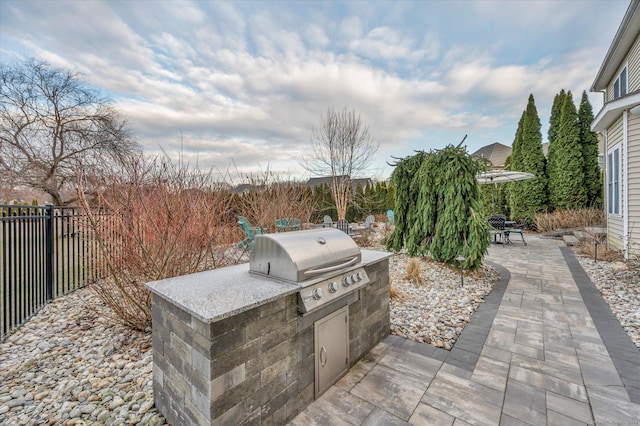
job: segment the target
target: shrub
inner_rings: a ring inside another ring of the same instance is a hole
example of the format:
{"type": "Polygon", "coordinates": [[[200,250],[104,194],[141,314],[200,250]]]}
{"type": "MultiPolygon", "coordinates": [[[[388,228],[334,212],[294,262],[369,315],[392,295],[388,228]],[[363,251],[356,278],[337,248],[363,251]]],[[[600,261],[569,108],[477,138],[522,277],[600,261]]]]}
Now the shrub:
{"type": "Polygon", "coordinates": [[[239,255],[233,250],[235,242],[241,240],[235,216],[230,213],[230,194],[217,183],[211,173],[203,174],[190,169],[186,166],[176,166],[164,157],[149,158],[141,156],[123,161],[117,172],[97,177],[93,186],[101,189],[90,202],[83,192],[82,182],[78,185],[80,202],[87,216],[102,259],[102,275],[107,278],[91,287],[112,310],[117,320],[132,328],[143,330],[151,325],[150,294],[144,285],[148,282],[238,263],[239,255]]]}
{"type": "Polygon", "coordinates": [[[243,180],[243,187],[247,188],[244,192],[235,197],[235,210],[248,219],[252,226],[267,228],[270,232],[275,230],[275,220],[282,218],[293,218],[300,219],[302,223],[309,222],[312,213],[316,208],[312,190],[302,183],[284,179],[276,176],[267,170],[265,172],[246,176],[243,180]]]}
{"type": "MultiPolygon", "coordinates": [[[[603,240],[599,240],[597,247],[597,260],[610,262],[623,261],[624,258],[621,252],[612,248],[603,240]]],[[[596,246],[593,240],[582,240],[575,246],[575,250],[580,254],[595,260],[596,252],[596,246]]]]}
{"type": "Polygon", "coordinates": [[[421,152],[401,160],[397,163],[392,178],[395,188],[395,224],[393,233],[387,241],[387,248],[397,252],[404,246],[410,256],[429,254],[436,260],[452,265],[458,265],[457,256],[465,256],[462,267],[473,270],[478,269],[490,243],[489,226],[481,212],[484,199],[476,176],[482,169],[480,162],[469,156],[464,148],[449,146],[431,153],[421,152]]]}

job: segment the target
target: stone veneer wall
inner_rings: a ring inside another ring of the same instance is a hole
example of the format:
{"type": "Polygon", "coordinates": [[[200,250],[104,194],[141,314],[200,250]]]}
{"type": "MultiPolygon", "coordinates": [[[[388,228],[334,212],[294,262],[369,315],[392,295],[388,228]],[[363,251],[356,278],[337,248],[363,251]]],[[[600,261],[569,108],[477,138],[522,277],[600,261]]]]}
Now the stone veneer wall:
{"type": "Polygon", "coordinates": [[[211,324],[206,324],[154,293],[152,297],[153,329],[153,385],[156,406],[169,422],[174,425],[283,424],[290,420],[314,400],[314,322],[349,303],[350,365],[354,364],[388,334],[390,329],[389,298],[389,275],[388,258],[366,266],[371,284],[305,317],[298,315],[296,294],[290,295],[211,324]]]}

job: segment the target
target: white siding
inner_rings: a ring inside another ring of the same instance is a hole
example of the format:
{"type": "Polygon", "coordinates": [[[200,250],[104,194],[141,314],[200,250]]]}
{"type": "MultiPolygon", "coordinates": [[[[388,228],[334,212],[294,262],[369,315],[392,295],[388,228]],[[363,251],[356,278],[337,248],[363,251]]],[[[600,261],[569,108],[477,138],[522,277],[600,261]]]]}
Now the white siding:
{"type": "MultiPolygon", "coordinates": [[[[621,250],[623,249],[623,218],[619,215],[607,214],[608,242],[612,247],[621,250]]],[[[623,129],[622,116],[608,129],[607,138],[607,151],[622,144],[623,138],[623,129]]],[[[621,184],[624,185],[625,179],[623,175],[621,184]]],[[[605,182],[605,184],[605,191],[609,190],[605,182]]],[[[605,200],[609,199],[608,198],[605,193],[605,200]]],[[[625,204],[621,204],[622,207],[625,204]]]]}
{"type": "Polygon", "coordinates": [[[628,66],[627,71],[627,93],[631,93],[640,89],[640,37],[638,37],[620,66],[607,86],[606,97],[606,101],[608,102],[613,100],[614,92],[614,83],[620,73],[626,64],[628,66]]]}
{"type": "Polygon", "coordinates": [[[624,61],[628,63],[628,93],[631,93],[640,89],[640,37],[638,37],[635,42],[627,56],[626,61],[624,61]]]}
{"type": "Polygon", "coordinates": [[[630,256],[640,255],[640,116],[629,115],[628,128],[628,175],[625,180],[628,184],[628,211],[629,252],[630,256]]]}

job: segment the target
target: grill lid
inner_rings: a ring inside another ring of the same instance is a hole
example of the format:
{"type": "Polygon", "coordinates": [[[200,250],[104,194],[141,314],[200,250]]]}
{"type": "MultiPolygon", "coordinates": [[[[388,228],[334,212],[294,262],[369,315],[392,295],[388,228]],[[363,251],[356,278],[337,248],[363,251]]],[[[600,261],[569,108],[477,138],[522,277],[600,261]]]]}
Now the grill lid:
{"type": "Polygon", "coordinates": [[[250,256],[250,272],[292,282],[301,282],[321,275],[340,270],[361,262],[361,255],[359,247],[346,233],[334,228],[320,228],[308,230],[287,232],[272,234],[255,235],[255,246],[250,256]]]}

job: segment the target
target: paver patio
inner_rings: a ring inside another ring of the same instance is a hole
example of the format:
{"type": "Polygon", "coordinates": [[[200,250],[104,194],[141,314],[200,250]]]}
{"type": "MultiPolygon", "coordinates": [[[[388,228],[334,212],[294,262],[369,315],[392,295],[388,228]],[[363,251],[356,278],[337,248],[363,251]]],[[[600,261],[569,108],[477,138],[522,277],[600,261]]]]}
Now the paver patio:
{"type": "Polygon", "coordinates": [[[498,425],[640,424],[640,353],[580,266],[572,251],[558,241],[528,236],[528,245],[492,246],[486,259],[499,270],[501,278],[474,315],[450,352],[394,336],[379,344],[337,383],[290,423],[299,426],[322,425],[498,425]]]}

